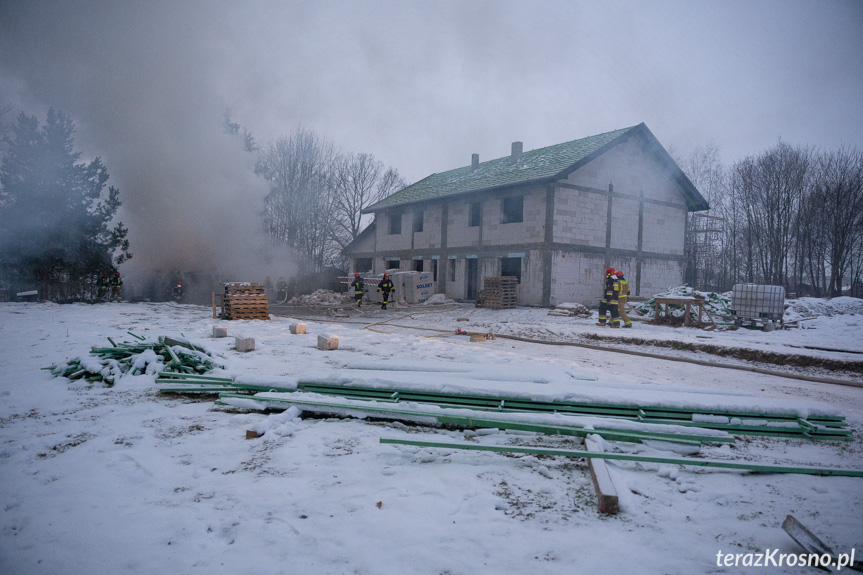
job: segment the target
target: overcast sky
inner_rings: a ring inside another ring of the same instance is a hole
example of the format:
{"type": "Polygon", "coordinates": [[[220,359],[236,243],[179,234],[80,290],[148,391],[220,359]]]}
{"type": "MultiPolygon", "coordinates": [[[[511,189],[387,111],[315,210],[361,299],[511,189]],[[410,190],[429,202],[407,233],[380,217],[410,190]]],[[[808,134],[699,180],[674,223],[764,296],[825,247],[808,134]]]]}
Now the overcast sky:
{"type": "MultiPolygon", "coordinates": [[[[779,141],[834,149],[845,145],[863,148],[863,0],[502,1],[289,1],[1,0],[0,5],[0,103],[43,119],[48,106],[63,110],[77,123],[76,148],[87,156],[101,156],[120,191],[131,227],[176,211],[193,220],[187,205],[218,197],[213,203],[231,207],[238,185],[257,199],[266,191],[260,182],[237,173],[248,167],[217,137],[226,107],[262,144],[302,126],[333,142],[343,152],[369,152],[413,182],[428,175],[469,164],[473,152],[483,161],[507,155],[512,141],[523,141],[525,151],[645,122],[665,147],[684,158],[693,147],[715,142],[725,164],[764,150],[779,141]]],[[[219,217],[217,204],[200,216],[210,222],[219,217]]]]}

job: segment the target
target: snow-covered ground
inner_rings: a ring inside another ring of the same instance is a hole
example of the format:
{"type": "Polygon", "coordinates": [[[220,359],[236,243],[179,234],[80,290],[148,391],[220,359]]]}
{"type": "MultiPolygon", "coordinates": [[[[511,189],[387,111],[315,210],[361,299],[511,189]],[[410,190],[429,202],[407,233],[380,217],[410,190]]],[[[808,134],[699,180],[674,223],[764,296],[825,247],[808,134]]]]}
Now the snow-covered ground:
{"type": "MultiPolygon", "coordinates": [[[[569,399],[688,406],[742,406],[759,411],[786,410],[844,415],[855,435],[850,443],[740,436],[733,445],[703,444],[701,458],[792,466],[863,469],[863,388],[616,352],[610,348],[747,367],[753,364],[702,350],[655,347],[647,341],[667,341],[856,362],[863,360],[863,303],[840,297],[831,302],[796,300],[785,319],[805,319],[797,329],[770,332],[660,327],[636,320],[633,330],[599,328],[592,319],[551,316],[543,309],[488,310],[456,305],[400,307],[384,312],[374,308],[303,318],[274,315],[271,321],[214,321],[210,308],[171,304],[0,304],[0,572],[13,574],[170,573],[458,574],[541,573],[744,573],[755,568],[717,566],[717,555],[802,551],[779,526],[790,513],[836,550],[863,559],[863,478],[744,472],[650,463],[608,462],[622,510],[615,517],[599,513],[587,463],[578,459],[380,444],[381,438],[583,449],[578,438],[489,430],[456,430],[370,420],[302,417],[297,408],[271,415],[218,408],[212,399],[160,394],[153,365],[145,375],[121,377],[112,388],[54,377],[44,367],[87,356],[91,348],[134,337],[182,336],[208,350],[225,368],[215,374],[289,389],[306,380],[569,399]],[[234,338],[212,339],[213,326],[227,327],[229,335],[255,338],[256,350],[244,354],[233,350],[234,338]],[[475,342],[450,332],[458,330],[509,336],[475,342]],[[338,350],[317,350],[317,335],[338,335],[338,350]],[[308,334],[291,336],[289,325],[306,322],[308,334]],[[265,432],[261,438],[246,440],[250,429],[265,432]]],[[[851,382],[860,381],[859,372],[757,364],[759,368],[851,382]]],[[[608,449],[656,456],[683,457],[656,444],[609,443],[608,449]]],[[[800,573],[808,568],[786,566],[769,572],[800,573]]]]}

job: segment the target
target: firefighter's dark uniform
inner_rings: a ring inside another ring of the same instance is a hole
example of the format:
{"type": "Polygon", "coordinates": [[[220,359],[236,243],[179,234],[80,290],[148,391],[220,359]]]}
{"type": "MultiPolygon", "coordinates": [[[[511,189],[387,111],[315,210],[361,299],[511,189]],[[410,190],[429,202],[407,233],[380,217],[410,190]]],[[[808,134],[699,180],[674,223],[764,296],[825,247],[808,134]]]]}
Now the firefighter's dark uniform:
{"type": "Polygon", "coordinates": [[[287,284],[283,277],[280,277],[276,285],[277,294],[276,297],[278,303],[283,303],[287,298],[287,284]]]}
{"type": "Polygon", "coordinates": [[[184,296],[185,290],[182,281],[178,281],[173,290],[173,296],[175,301],[178,302],[182,300],[184,296]]]}
{"type": "Polygon", "coordinates": [[[109,301],[116,299],[117,303],[122,301],[122,279],[119,272],[116,272],[113,278],[111,278],[111,289],[109,299],[109,301]]]}
{"type": "Polygon", "coordinates": [[[616,278],[617,277],[610,273],[606,275],[605,288],[602,300],[600,302],[599,317],[598,326],[605,326],[610,313],[611,318],[610,327],[615,328],[619,328],[619,323],[618,308],[619,284],[616,278]]]}
{"type": "Polygon", "coordinates": [[[390,295],[392,292],[394,295],[394,286],[393,282],[389,279],[388,275],[385,274],[383,279],[379,283],[377,287],[377,291],[382,294],[382,309],[387,309],[387,302],[390,295]]]}
{"type": "Polygon", "coordinates": [[[630,318],[626,312],[625,308],[630,292],[630,288],[628,282],[624,277],[623,272],[617,272],[617,280],[619,284],[618,311],[620,317],[623,321],[623,328],[632,328],[632,323],[630,318]]]}
{"type": "Polygon", "coordinates": [[[107,272],[103,272],[100,281],[98,296],[99,301],[107,302],[111,289],[111,278],[107,272]]]}
{"type": "Polygon", "coordinates": [[[358,276],[355,276],[354,280],[348,287],[354,289],[354,297],[356,304],[358,308],[362,306],[362,301],[364,293],[364,283],[362,278],[358,276]]]}

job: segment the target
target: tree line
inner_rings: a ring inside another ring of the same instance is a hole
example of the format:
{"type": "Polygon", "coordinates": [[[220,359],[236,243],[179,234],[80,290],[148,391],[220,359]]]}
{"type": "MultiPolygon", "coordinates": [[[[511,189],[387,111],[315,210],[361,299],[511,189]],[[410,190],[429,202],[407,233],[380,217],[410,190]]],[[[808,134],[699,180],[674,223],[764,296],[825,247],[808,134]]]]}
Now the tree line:
{"type": "MultiPolygon", "coordinates": [[[[17,292],[38,288],[40,298],[58,301],[97,301],[104,283],[122,264],[132,258],[126,225],[114,220],[121,205],[119,189],[107,185],[109,172],[99,157],[87,163],[80,162],[81,153],[74,149],[75,122],[63,112],[50,109],[44,123],[22,112],[10,126],[4,120],[12,107],[2,106],[0,114],[0,300],[12,300],[17,292]]],[[[333,144],[310,130],[299,129],[260,147],[250,132],[232,120],[228,109],[224,119],[224,133],[239,139],[243,152],[256,154],[255,172],[270,185],[259,215],[262,244],[291,253],[303,274],[314,274],[329,266],[345,267],[344,247],[358,236],[364,226],[363,209],[406,185],[396,169],[385,166],[370,153],[339,153],[333,144]]]]}
{"type": "Polygon", "coordinates": [[[689,214],[686,239],[686,282],[698,290],[728,291],[737,283],[754,283],[784,286],[788,292],[804,295],[835,297],[844,293],[843,288],[852,287],[852,295],[863,295],[860,287],[863,270],[863,153],[853,147],[821,151],[780,141],[774,147],[734,162],[730,167],[721,164],[718,148],[713,144],[698,148],[678,164],[711,205],[709,212],[689,214]]]}
{"type": "MultiPolygon", "coordinates": [[[[56,301],[94,300],[118,266],[132,257],[126,228],[122,222],[113,223],[114,217],[121,204],[118,189],[107,185],[109,173],[99,157],[89,162],[80,162],[80,152],[74,151],[74,124],[70,117],[51,108],[43,125],[36,117],[20,114],[9,131],[3,130],[2,165],[0,169],[0,299],[10,299],[19,291],[37,288],[41,298],[56,301]]],[[[5,107],[0,112],[0,121],[11,108],[5,107]]]]}
{"type": "Polygon", "coordinates": [[[338,153],[332,143],[308,129],[298,129],[292,133],[278,138],[257,151],[256,173],[268,182],[269,188],[262,214],[262,228],[271,244],[294,252],[305,269],[311,272],[319,272],[328,266],[345,267],[347,261],[342,250],[359,235],[364,226],[362,211],[371,204],[405,187],[406,183],[395,168],[386,166],[369,153],[338,153]]]}
{"type": "MultiPolygon", "coordinates": [[[[799,295],[830,296],[842,295],[844,287],[861,285],[863,269],[863,154],[855,148],[821,151],[780,142],[771,148],[724,166],[714,143],[697,149],[677,163],[712,206],[709,211],[689,214],[687,219],[685,281],[699,290],[728,291],[736,282],[782,285],[799,295]]],[[[118,189],[107,185],[109,174],[100,157],[85,163],[74,149],[74,122],[61,112],[50,109],[44,124],[22,113],[9,129],[2,121],[11,108],[0,106],[0,157],[0,299],[9,299],[17,289],[38,287],[42,298],[57,301],[95,300],[102,278],[132,257],[126,227],[114,219],[121,204],[118,189]]],[[[405,187],[403,177],[368,153],[343,153],[314,131],[300,128],[260,147],[248,130],[232,120],[227,111],[224,132],[240,139],[242,150],[256,155],[255,171],[270,187],[259,214],[263,242],[294,254],[303,273],[317,273],[329,266],[344,267],[347,263],[342,250],[360,234],[366,222],[362,213],[367,206],[405,187]]]]}

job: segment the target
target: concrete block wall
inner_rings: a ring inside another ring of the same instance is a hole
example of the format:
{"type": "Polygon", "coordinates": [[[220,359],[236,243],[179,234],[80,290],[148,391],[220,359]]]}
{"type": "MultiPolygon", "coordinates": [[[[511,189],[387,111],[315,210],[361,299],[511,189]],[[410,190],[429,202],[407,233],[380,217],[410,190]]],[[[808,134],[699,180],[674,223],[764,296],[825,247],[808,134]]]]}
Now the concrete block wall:
{"type": "Polygon", "coordinates": [[[613,184],[611,247],[615,249],[637,249],[638,214],[642,195],[645,201],[644,236],[649,234],[653,247],[642,244],[642,250],[678,255],[682,253],[682,232],[685,228],[685,203],[664,169],[642,152],[639,142],[631,140],[617,146],[574,172],[566,179],[567,183],[597,190],[589,192],[560,188],[556,191],[555,241],[597,246],[605,246],[605,226],[607,215],[607,196],[600,192],[607,192],[609,183],[613,184]]]}
{"type": "Polygon", "coordinates": [[[552,306],[564,303],[578,303],[589,306],[596,306],[602,294],[604,283],[604,271],[606,267],[602,256],[598,256],[561,251],[557,251],[552,254],[553,267],[550,302],[552,306]]]}
{"type": "Polygon", "coordinates": [[[413,245],[414,249],[432,249],[441,247],[441,231],[442,205],[431,205],[424,208],[414,208],[423,211],[423,232],[412,232],[413,228],[413,209],[410,215],[410,227],[409,232],[413,234],[413,245]]]}
{"type": "MultiPolygon", "coordinates": [[[[445,264],[445,269],[443,273],[447,273],[446,292],[446,296],[450,298],[459,299],[464,299],[466,296],[466,260],[462,258],[447,260],[445,264]],[[455,262],[455,278],[450,275],[450,261],[455,262]]],[[[442,272],[439,269],[439,274],[442,272]]]]}
{"type": "Polygon", "coordinates": [[[612,249],[638,250],[638,229],[640,201],[636,199],[613,197],[612,202],[612,218],[611,241],[610,245],[612,249]]]}
{"type": "Polygon", "coordinates": [[[521,283],[518,288],[518,300],[520,305],[542,305],[543,289],[543,263],[542,252],[536,250],[532,250],[524,254],[526,255],[522,259],[521,283]]]}
{"type": "MultiPolygon", "coordinates": [[[[683,264],[679,262],[663,260],[649,260],[642,262],[641,286],[640,295],[649,298],[657,294],[662,293],[671,287],[676,287],[682,285],[683,281],[683,264]]],[[[634,287],[634,275],[626,277],[634,287]]]]}
{"type": "Polygon", "coordinates": [[[411,247],[411,236],[412,224],[410,211],[402,212],[384,212],[378,215],[378,224],[376,228],[376,244],[378,253],[390,251],[403,250],[409,250],[411,247]],[[402,213],[401,233],[393,235],[389,234],[390,224],[390,216],[394,213],[402,213]]]}
{"type": "Polygon", "coordinates": [[[483,202],[482,224],[483,228],[483,246],[503,245],[517,243],[538,243],[544,241],[545,206],[546,195],[543,188],[532,188],[527,191],[509,195],[524,195],[523,214],[523,221],[518,223],[501,224],[501,214],[504,195],[495,196],[483,202]]]}
{"type": "Polygon", "coordinates": [[[447,235],[447,241],[448,247],[471,247],[479,245],[479,238],[480,226],[469,227],[469,207],[472,202],[457,200],[449,203],[448,208],[447,235]]]}
{"type": "MultiPolygon", "coordinates": [[[[388,265],[389,259],[382,257],[375,257],[373,263],[374,269],[376,273],[380,273],[391,268],[388,265]]],[[[408,269],[404,266],[409,266],[411,262],[408,260],[399,260],[399,268],[392,268],[393,269],[408,269]]]]}
{"type": "Polygon", "coordinates": [[[607,197],[603,195],[565,188],[557,188],[555,194],[554,233],[554,241],[564,243],[600,247],[604,247],[606,238],[607,204],[607,197]]]}
{"type": "Polygon", "coordinates": [[[683,255],[685,228],[685,208],[679,207],[646,203],[644,207],[643,239],[642,250],[650,252],[675,255],[683,255]]]}

